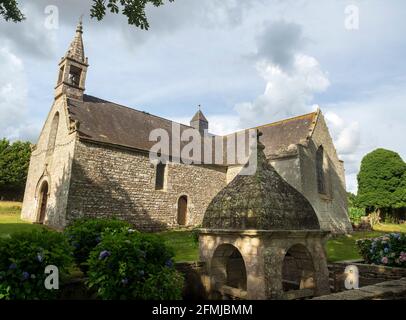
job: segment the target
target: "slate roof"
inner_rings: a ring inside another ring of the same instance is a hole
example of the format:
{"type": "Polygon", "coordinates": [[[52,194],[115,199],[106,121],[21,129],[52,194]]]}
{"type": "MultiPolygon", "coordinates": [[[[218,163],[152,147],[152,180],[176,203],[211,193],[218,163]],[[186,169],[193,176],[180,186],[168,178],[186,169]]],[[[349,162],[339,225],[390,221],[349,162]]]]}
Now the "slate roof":
{"type": "MultiPolygon", "coordinates": [[[[122,146],[135,149],[147,151],[157,142],[149,140],[150,132],[154,129],[161,128],[167,131],[171,137],[173,121],[144,112],[88,95],[83,95],[83,101],[68,99],[68,112],[71,119],[79,123],[79,127],[78,132],[80,137],[88,140],[122,146]]],[[[312,113],[258,127],[263,134],[259,140],[265,145],[265,152],[267,156],[283,153],[288,150],[290,145],[294,145],[303,142],[311,133],[317,114],[317,112],[312,113]]],[[[186,125],[180,124],[180,132],[191,127],[186,125]]],[[[238,133],[249,133],[247,130],[238,133]]],[[[226,138],[231,135],[223,137],[226,138]]]]}
{"type": "Polygon", "coordinates": [[[226,229],[243,230],[247,229],[266,230],[319,230],[320,227],[316,213],[310,203],[302,194],[287,183],[267,161],[263,150],[265,147],[260,143],[258,143],[257,162],[257,169],[254,175],[238,175],[213,198],[206,211],[203,220],[202,227],[210,229],[226,229]]]}
{"type": "Polygon", "coordinates": [[[290,146],[302,143],[310,136],[317,118],[317,112],[310,113],[268,124],[252,128],[253,129],[259,129],[262,134],[260,141],[265,147],[265,153],[268,158],[289,152],[290,146]]]}
{"type": "MultiPolygon", "coordinates": [[[[130,108],[87,95],[83,95],[83,102],[76,100],[68,99],[68,111],[72,120],[76,120],[80,123],[78,132],[80,137],[93,141],[117,145],[136,149],[149,151],[156,142],[149,140],[150,132],[154,129],[161,128],[165,130],[170,134],[172,131],[172,121],[141,111],[130,108]]],[[[180,127],[181,132],[186,129],[191,127],[181,124],[180,127]]]]}
{"type": "Polygon", "coordinates": [[[198,110],[194,116],[193,117],[191,121],[199,121],[199,120],[201,121],[208,122],[208,121],[204,115],[201,111],[202,110],[198,110]]]}

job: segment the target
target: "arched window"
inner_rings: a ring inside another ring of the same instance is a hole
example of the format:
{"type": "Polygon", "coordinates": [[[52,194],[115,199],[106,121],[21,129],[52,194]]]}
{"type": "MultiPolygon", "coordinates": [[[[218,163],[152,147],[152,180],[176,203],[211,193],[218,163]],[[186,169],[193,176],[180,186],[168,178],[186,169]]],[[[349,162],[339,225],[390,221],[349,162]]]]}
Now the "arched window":
{"type": "Polygon", "coordinates": [[[317,151],[316,154],[316,164],[317,182],[318,192],[322,194],[326,194],[325,172],[324,167],[324,150],[322,146],[320,146],[317,151]]]}
{"type": "Polygon", "coordinates": [[[57,135],[59,123],[59,114],[60,113],[56,112],[52,121],[50,131],[47,149],[47,155],[49,155],[53,153],[55,147],[55,143],[57,135]]]}
{"type": "Polygon", "coordinates": [[[187,200],[187,196],[181,196],[178,200],[178,209],[177,220],[179,225],[186,225],[187,223],[187,205],[188,207],[187,200]]]}
{"type": "Polygon", "coordinates": [[[47,181],[44,181],[41,186],[40,192],[39,195],[39,206],[38,210],[39,210],[37,219],[38,223],[43,224],[45,220],[46,214],[47,205],[48,195],[48,189],[49,189],[47,181]]]}

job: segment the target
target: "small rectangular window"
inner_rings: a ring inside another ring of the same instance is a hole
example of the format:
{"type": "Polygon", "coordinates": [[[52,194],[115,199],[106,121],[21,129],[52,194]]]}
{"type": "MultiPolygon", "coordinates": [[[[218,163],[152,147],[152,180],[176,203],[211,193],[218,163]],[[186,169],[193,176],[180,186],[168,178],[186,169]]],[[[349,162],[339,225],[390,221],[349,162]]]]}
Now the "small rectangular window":
{"type": "Polygon", "coordinates": [[[156,171],[155,188],[157,190],[163,190],[165,186],[165,178],[166,168],[166,164],[160,163],[158,163],[156,167],[156,171]]]}

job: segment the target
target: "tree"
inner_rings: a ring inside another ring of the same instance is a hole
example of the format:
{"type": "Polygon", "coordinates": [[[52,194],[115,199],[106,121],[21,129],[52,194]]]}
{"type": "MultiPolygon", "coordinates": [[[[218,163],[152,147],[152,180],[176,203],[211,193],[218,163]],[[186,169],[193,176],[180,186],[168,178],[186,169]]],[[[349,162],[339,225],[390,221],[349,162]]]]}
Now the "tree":
{"type": "Polygon", "coordinates": [[[21,11],[19,10],[17,1],[15,0],[0,0],[0,15],[7,21],[11,20],[15,22],[19,22],[25,19],[25,18],[21,11]]]}
{"type": "MultiPolygon", "coordinates": [[[[149,25],[144,8],[149,4],[158,7],[164,4],[164,0],[92,0],[93,4],[90,13],[91,18],[95,18],[100,21],[105,17],[107,11],[117,14],[120,12],[128,18],[128,23],[142,29],[149,30],[149,25]]],[[[19,22],[25,19],[25,17],[18,7],[17,0],[0,0],[0,15],[7,21],[19,22]]],[[[169,2],[173,2],[175,0],[168,0],[169,2]]]]}
{"type": "Polygon", "coordinates": [[[362,160],[360,171],[358,175],[358,194],[356,200],[357,205],[366,208],[369,212],[374,211],[381,212],[383,211],[387,213],[393,209],[406,207],[406,164],[397,153],[389,150],[382,149],[378,149],[366,155],[362,160]]]}
{"type": "Polygon", "coordinates": [[[31,144],[28,142],[17,141],[11,144],[7,139],[2,139],[0,142],[0,194],[17,198],[23,193],[27,177],[29,163],[31,152],[31,144]]]}
{"type": "Polygon", "coordinates": [[[356,201],[356,195],[350,192],[347,192],[348,207],[353,207],[357,206],[355,205],[356,201]]]}

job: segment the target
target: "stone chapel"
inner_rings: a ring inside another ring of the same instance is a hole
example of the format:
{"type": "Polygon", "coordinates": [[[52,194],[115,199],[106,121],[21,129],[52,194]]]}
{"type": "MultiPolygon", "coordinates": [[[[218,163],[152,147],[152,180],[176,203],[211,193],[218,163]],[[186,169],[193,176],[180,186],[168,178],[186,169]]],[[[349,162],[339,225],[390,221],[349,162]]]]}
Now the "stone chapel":
{"type": "MultiPolygon", "coordinates": [[[[83,28],[79,22],[73,41],[58,65],[58,74],[53,103],[38,140],[32,151],[22,210],[22,219],[61,229],[75,219],[82,217],[115,217],[129,221],[138,229],[149,231],[180,227],[199,226],[202,222],[205,211],[215,196],[235,178],[241,169],[242,165],[200,164],[189,164],[172,161],[155,164],[149,160],[149,151],[155,142],[149,140],[150,131],[160,127],[170,132],[173,122],[164,118],[85,94],[86,75],[89,67],[82,40],[83,28]]],[[[351,226],[347,213],[347,198],[345,184],[344,164],[338,157],[321,110],[258,127],[262,133],[259,141],[263,144],[265,157],[282,178],[306,198],[314,209],[321,229],[335,233],[351,232],[351,226]]],[[[202,134],[210,125],[200,109],[191,120],[190,126],[180,125],[180,131],[192,128],[202,134]]]]}

